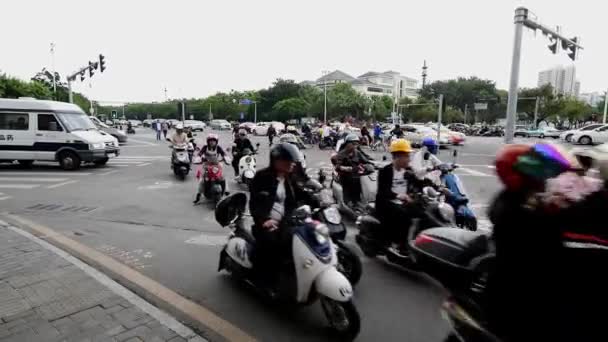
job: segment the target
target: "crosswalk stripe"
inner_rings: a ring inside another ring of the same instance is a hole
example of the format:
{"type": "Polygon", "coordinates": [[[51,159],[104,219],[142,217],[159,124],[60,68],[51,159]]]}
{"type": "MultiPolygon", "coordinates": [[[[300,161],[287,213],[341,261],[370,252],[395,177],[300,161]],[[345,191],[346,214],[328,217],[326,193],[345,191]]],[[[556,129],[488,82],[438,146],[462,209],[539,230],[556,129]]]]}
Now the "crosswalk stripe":
{"type": "MultiPolygon", "coordinates": [[[[481,172],[471,169],[462,167],[456,170],[458,170],[465,171],[463,172],[468,173],[469,176],[486,177],[492,177],[491,175],[481,172]]],[[[465,174],[460,174],[463,176],[468,176],[465,174]]]]}
{"type": "Polygon", "coordinates": [[[34,171],[12,172],[4,172],[0,171],[0,176],[14,176],[12,175],[19,176],[29,175],[42,176],[87,176],[91,175],[91,173],[79,172],[40,172],[34,171]]]}
{"type": "Polygon", "coordinates": [[[0,201],[12,198],[11,196],[2,196],[4,197],[0,197],[0,201]]]}
{"type": "Polygon", "coordinates": [[[38,184],[0,184],[0,189],[31,189],[36,188],[41,186],[38,184]]]}
{"type": "Polygon", "coordinates": [[[143,163],[136,166],[138,166],[139,167],[151,165],[153,163],[143,163]]]}
{"type": "Polygon", "coordinates": [[[121,157],[115,158],[119,160],[122,159],[163,159],[167,157],[163,156],[138,156],[124,155],[119,156],[121,157]]]}
{"type": "Polygon", "coordinates": [[[50,185],[45,188],[49,189],[52,189],[60,187],[65,185],[72,184],[78,182],[77,180],[70,180],[72,181],[68,181],[51,185],[50,185]]]}
{"type": "Polygon", "coordinates": [[[110,164],[138,164],[143,162],[145,161],[139,160],[125,160],[121,159],[119,160],[111,160],[107,163],[110,164]]]}
{"type": "Polygon", "coordinates": [[[0,177],[0,181],[10,181],[31,182],[60,182],[65,181],[68,179],[66,178],[51,178],[29,177],[0,177]]]}

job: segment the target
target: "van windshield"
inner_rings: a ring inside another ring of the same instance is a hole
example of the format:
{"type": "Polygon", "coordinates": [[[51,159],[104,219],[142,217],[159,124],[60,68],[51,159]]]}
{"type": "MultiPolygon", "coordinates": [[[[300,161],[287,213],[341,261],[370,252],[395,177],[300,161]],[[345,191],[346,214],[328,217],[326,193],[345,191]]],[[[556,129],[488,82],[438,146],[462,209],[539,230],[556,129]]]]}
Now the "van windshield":
{"type": "Polygon", "coordinates": [[[96,129],[96,127],[87,115],[83,113],[57,113],[57,115],[65,127],[70,131],[87,130],[96,129]]]}

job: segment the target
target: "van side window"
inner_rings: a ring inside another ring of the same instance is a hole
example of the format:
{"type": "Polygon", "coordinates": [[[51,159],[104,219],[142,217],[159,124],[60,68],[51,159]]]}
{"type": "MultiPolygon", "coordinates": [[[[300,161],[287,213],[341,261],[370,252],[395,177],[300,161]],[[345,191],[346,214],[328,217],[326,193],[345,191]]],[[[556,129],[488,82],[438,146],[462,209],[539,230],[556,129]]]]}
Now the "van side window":
{"type": "Polygon", "coordinates": [[[63,131],[62,127],[61,126],[54,115],[52,114],[38,114],[38,130],[41,131],[63,131]]]}
{"type": "Polygon", "coordinates": [[[0,130],[29,130],[29,115],[21,113],[0,113],[0,130]]]}

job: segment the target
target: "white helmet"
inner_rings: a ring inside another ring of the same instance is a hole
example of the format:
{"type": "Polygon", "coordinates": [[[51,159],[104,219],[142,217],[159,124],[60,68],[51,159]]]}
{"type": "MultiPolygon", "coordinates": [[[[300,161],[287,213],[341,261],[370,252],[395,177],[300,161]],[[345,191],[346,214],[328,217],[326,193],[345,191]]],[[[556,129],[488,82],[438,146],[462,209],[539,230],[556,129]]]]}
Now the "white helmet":
{"type": "Polygon", "coordinates": [[[175,128],[177,129],[175,130],[183,130],[184,128],[183,124],[182,123],[178,123],[175,128]]]}

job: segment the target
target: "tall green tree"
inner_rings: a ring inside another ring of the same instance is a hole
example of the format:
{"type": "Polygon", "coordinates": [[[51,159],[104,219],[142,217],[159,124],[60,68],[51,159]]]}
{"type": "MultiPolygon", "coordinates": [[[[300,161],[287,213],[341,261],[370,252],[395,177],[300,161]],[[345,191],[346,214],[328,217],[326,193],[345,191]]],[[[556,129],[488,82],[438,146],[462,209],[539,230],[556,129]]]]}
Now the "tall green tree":
{"type": "Polygon", "coordinates": [[[273,107],[273,112],[276,114],[275,119],[279,121],[284,121],[294,119],[299,119],[307,114],[309,106],[307,102],[300,98],[290,98],[277,102],[273,107]]]}
{"type": "Polygon", "coordinates": [[[367,108],[368,100],[362,95],[352,88],[351,84],[339,83],[328,89],[328,115],[333,119],[335,119],[350,115],[358,118],[362,118],[367,108]]]}

